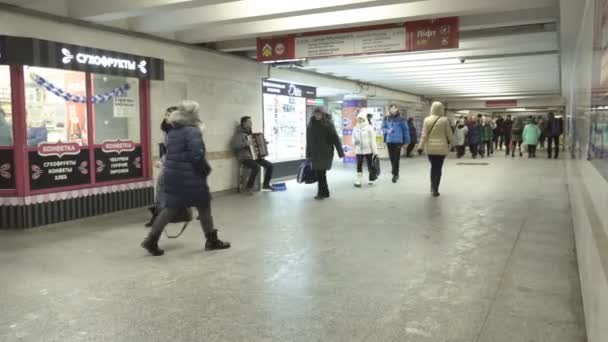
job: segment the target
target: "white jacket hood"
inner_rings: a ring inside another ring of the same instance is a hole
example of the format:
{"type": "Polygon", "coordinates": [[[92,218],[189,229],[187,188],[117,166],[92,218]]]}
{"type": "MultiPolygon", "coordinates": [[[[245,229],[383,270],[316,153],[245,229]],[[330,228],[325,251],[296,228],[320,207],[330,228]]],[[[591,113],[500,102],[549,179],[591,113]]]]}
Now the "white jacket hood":
{"type": "Polygon", "coordinates": [[[431,115],[442,116],[446,116],[445,109],[445,105],[444,107],[443,103],[436,101],[431,105],[430,114],[431,115]]]}

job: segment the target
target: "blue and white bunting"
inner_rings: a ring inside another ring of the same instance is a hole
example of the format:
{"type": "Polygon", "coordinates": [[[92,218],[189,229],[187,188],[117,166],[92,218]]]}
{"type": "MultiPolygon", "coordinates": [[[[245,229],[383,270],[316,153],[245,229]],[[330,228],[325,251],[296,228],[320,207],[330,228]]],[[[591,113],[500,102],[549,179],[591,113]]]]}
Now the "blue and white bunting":
{"type": "MultiPolygon", "coordinates": [[[[43,87],[57,96],[62,98],[69,102],[84,103],[88,102],[86,96],[80,96],[65,92],[64,90],[57,87],[53,84],[42,77],[35,74],[31,74],[32,79],[39,85],[43,87]]],[[[104,103],[109,101],[115,97],[120,96],[126,93],[130,90],[130,86],[127,82],[124,85],[102,94],[92,96],[91,101],[93,104],[104,103]]]]}

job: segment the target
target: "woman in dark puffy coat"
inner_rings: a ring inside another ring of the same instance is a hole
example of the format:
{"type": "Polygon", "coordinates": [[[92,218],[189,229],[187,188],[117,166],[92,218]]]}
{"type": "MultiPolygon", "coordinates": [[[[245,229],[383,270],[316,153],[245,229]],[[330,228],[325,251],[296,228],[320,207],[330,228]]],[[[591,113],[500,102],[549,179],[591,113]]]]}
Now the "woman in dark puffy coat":
{"type": "Polygon", "coordinates": [[[318,181],[318,193],[315,199],[320,200],[331,197],[330,196],[326,175],[326,172],[331,169],[332,163],[334,156],[334,148],[336,149],[340,158],[344,158],[342,144],[332,121],[328,114],[324,112],[322,108],[316,108],[308,126],[307,135],[306,158],[310,160],[314,171],[318,181]]]}
{"type": "Polygon", "coordinates": [[[206,159],[206,151],[200,127],[199,104],[193,101],[184,101],[170,116],[167,122],[173,126],[167,136],[167,152],[165,158],[163,177],[164,187],[160,205],[163,209],[156,218],[148,235],[141,245],[151,254],[157,256],[164,254],[163,250],[158,247],[158,241],[166,225],[184,208],[196,207],[199,213],[199,217],[203,231],[206,237],[205,249],[209,250],[230,248],[230,244],[219,240],[214,226],[210,205],[211,197],[207,181],[211,169],[206,159]]]}

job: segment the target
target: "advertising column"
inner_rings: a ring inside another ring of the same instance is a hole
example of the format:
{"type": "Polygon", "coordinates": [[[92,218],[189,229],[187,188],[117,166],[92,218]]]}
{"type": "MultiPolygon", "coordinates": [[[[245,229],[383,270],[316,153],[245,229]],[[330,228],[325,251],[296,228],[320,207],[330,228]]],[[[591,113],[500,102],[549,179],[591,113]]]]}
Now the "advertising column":
{"type": "Polygon", "coordinates": [[[356,163],[356,156],[354,151],[353,130],[357,123],[356,119],[359,114],[363,113],[367,116],[367,97],[356,95],[348,95],[344,97],[342,105],[343,136],[343,146],[345,154],[344,163],[356,163]]]}

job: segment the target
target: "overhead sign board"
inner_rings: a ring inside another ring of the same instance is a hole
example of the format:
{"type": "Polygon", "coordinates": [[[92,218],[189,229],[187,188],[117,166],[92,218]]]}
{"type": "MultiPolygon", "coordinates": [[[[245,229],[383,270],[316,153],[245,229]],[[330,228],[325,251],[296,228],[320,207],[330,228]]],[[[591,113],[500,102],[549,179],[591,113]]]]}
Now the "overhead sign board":
{"type": "Polygon", "coordinates": [[[516,107],[519,105],[518,104],[517,100],[490,100],[485,103],[486,108],[507,108],[516,107]]]}
{"type": "Polygon", "coordinates": [[[301,97],[309,99],[316,99],[316,88],[312,87],[294,84],[290,83],[286,83],[274,81],[263,81],[263,93],[271,94],[275,94],[296,97],[301,97]]]}
{"type": "Polygon", "coordinates": [[[257,59],[261,62],[274,62],[291,60],[372,54],[382,53],[459,48],[459,17],[454,17],[437,19],[417,21],[404,23],[352,28],[329,31],[307,33],[275,37],[257,38],[257,59]]]}

